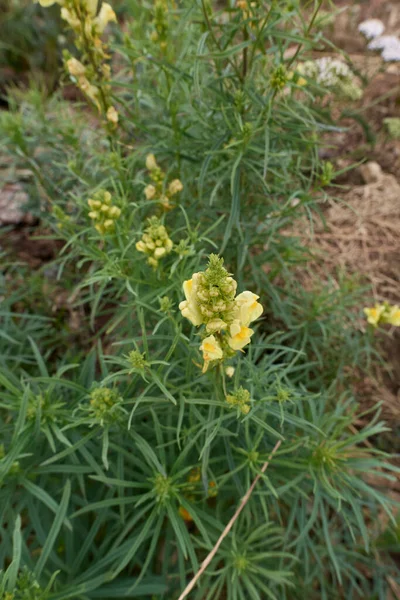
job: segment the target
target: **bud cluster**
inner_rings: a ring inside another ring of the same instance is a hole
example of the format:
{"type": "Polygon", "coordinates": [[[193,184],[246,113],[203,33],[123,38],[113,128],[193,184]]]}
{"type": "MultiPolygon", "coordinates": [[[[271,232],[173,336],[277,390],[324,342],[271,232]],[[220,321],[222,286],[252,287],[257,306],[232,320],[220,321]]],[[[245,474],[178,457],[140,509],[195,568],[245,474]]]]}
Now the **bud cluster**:
{"type": "Polygon", "coordinates": [[[380,304],[376,303],[375,307],[369,308],[364,308],[364,312],[367,318],[368,323],[376,327],[379,324],[389,324],[393,326],[400,327],[400,307],[397,305],[391,305],[386,302],[380,304]]]}
{"type": "Polygon", "coordinates": [[[157,268],[159,260],[171,252],[173,246],[173,242],[169,237],[166,229],[157,217],[154,216],[147,220],[149,224],[144,233],[141,240],[136,243],[136,249],[148,255],[147,261],[152,267],[157,268]]]}
{"type": "MultiPolygon", "coordinates": [[[[8,470],[7,475],[12,476],[18,475],[20,472],[20,465],[19,461],[14,461],[11,465],[8,470]]],[[[0,444],[0,465],[2,460],[6,457],[6,454],[4,444],[0,444]]],[[[1,483],[0,486],[1,488],[1,483]]]]}
{"type": "Polygon", "coordinates": [[[203,372],[205,372],[211,362],[223,360],[233,355],[234,351],[241,350],[248,344],[254,332],[247,326],[262,314],[263,308],[257,301],[259,297],[248,290],[236,296],[237,283],[230,275],[223,265],[223,259],[211,254],[208,267],[204,272],[195,273],[190,280],[184,281],[183,288],[186,299],[180,303],[179,307],[183,316],[196,326],[205,325],[205,336],[200,347],[203,354],[204,362],[203,372]]]}
{"type": "Polygon", "coordinates": [[[166,211],[172,208],[171,202],[171,198],[183,190],[183,183],[178,179],[174,179],[169,183],[168,187],[164,186],[165,174],[156,162],[156,158],[153,154],[149,154],[146,158],[146,166],[150,173],[150,177],[153,183],[146,186],[144,192],[147,200],[154,200],[159,202],[166,211]]]}
{"type": "Polygon", "coordinates": [[[290,77],[286,69],[283,65],[279,65],[277,68],[272,71],[270,78],[270,84],[272,88],[277,91],[282,90],[286,85],[290,77]]]}
{"type": "MultiPolygon", "coordinates": [[[[167,39],[169,26],[168,25],[169,8],[168,4],[168,0],[155,0],[154,7],[154,15],[152,23],[154,28],[151,34],[150,39],[159,45],[161,51],[165,52],[167,48],[167,39]]],[[[175,2],[171,1],[172,9],[176,8],[175,2]]]]}
{"type": "Polygon", "coordinates": [[[24,566],[19,572],[12,592],[7,592],[0,597],[4,600],[20,600],[24,599],[29,600],[46,600],[49,596],[49,592],[41,587],[36,579],[34,574],[29,571],[24,566]]]}
{"type": "Polygon", "coordinates": [[[239,387],[232,395],[226,395],[226,401],[230,406],[238,408],[241,413],[245,415],[249,413],[251,407],[250,404],[250,392],[243,387],[239,387]]]}
{"type": "Polygon", "coordinates": [[[103,235],[108,231],[112,231],[115,227],[115,222],[119,217],[121,213],[121,209],[118,207],[112,204],[112,197],[109,191],[99,190],[93,196],[93,198],[88,199],[88,204],[91,210],[88,215],[95,223],[95,228],[99,233],[103,235]]]}
{"type": "Polygon", "coordinates": [[[89,412],[90,416],[100,423],[102,426],[106,423],[110,423],[117,420],[119,410],[123,401],[117,390],[104,387],[99,387],[94,389],[93,389],[90,395],[90,408],[89,412]]]}
{"type": "Polygon", "coordinates": [[[53,205],[52,212],[52,213],[57,220],[56,225],[59,230],[63,229],[69,226],[72,218],[64,212],[58,205],[53,205]]]}

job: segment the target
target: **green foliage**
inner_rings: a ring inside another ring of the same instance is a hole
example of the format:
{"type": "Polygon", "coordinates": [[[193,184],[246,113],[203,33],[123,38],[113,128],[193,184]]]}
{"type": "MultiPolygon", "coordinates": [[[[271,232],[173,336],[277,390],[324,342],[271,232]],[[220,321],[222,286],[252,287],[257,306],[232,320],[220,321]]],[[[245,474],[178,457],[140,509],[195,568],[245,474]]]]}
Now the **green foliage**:
{"type": "Polygon", "coordinates": [[[342,275],[335,281],[318,281],[309,289],[299,284],[298,273],[306,273],[310,253],[290,231],[295,219],[314,221],[335,171],[318,160],[319,141],[331,125],[316,106],[313,91],[290,74],[322,37],[313,27],[321,2],[316,2],[310,17],[298,2],[264,1],[216,9],[211,2],[164,2],[153,4],[131,1],[127,6],[124,33],[114,32],[114,61],[119,63],[110,93],[119,115],[119,127],[103,127],[79,105],[73,107],[56,95],[49,98],[38,88],[10,94],[10,112],[0,114],[2,149],[35,175],[30,200],[41,220],[41,235],[64,244],[55,259],[31,273],[8,254],[3,259],[0,347],[0,429],[3,446],[0,456],[0,590],[3,598],[53,599],[140,598],[176,599],[216,543],[257,475],[261,475],[253,492],[192,594],[195,600],[386,598],[388,577],[400,579],[380,532],[369,526],[385,514],[394,525],[391,500],[372,481],[392,480],[399,470],[368,442],[387,430],[378,413],[359,416],[351,385],[356,370],[367,370],[375,355],[371,334],[361,332],[358,323],[365,291],[356,280],[342,275]],[[265,309],[250,344],[230,358],[229,373],[222,362],[203,373],[198,331],[179,313],[183,282],[208,266],[205,277],[210,292],[232,272],[240,290],[252,289],[265,309]],[[163,196],[178,179],[184,185],[168,204],[163,196]],[[260,472],[277,440],[283,442],[264,473],[260,472]],[[142,249],[164,248],[169,238],[168,252],[151,256],[142,249]],[[154,153],[160,166],[146,169],[147,154],[154,153]],[[151,179],[158,186],[155,195],[144,192],[151,179]],[[286,50],[294,44],[295,54],[288,60],[286,50]]]}

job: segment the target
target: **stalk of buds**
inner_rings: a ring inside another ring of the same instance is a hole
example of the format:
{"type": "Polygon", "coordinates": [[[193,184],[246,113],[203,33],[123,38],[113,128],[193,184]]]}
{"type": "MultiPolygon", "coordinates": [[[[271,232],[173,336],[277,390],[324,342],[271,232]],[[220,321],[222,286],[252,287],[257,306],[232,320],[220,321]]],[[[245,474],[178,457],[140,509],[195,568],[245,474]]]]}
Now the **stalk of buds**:
{"type": "Polygon", "coordinates": [[[146,158],[146,166],[150,173],[150,177],[153,183],[146,186],[144,192],[147,200],[155,200],[160,202],[164,210],[168,210],[172,208],[171,200],[173,196],[179,193],[183,190],[183,184],[179,179],[175,179],[170,182],[168,186],[164,186],[165,174],[158,165],[155,157],[153,154],[149,154],[146,158]]]}
{"type": "Polygon", "coordinates": [[[119,217],[121,213],[121,209],[118,207],[112,204],[112,197],[109,191],[100,190],[94,194],[93,197],[88,200],[88,204],[91,210],[88,215],[95,223],[95,227],[98,232],[103,235],[108,231],[114,230],[115,226],[115,222],[119,217]]]}
{"type": "Polygon", "coordinates": [[[154,216],[147,220],[149,224],[144,233],[141,240],[136,243],[136,249],[148,255],[147,263],[156,268],[157,268],[159,260],[171,252],[173,244],[164,225],[163,226],[157,217],[154,216]]]}
{"type": "Polygon", "coordinates": [[[75,44],[81,55],[80,60],[73,57],[67,52],[64,53],[64,62],[66,69],[72,80],[78,87],[89,101],[95,105],[106,121],[110,128],[114,128],[118,123],[118,113],[112,103],[110,91],[110,68],[108,61],[107,47],[100,38],[109,22],[117,22],[116,15],[110,4],[103,2],[97,15],[98,0],[39,0],[40,4],[45,7],[52,5],[56,2],[61,5],[61,16],[68,24],[74,33],[75,37],[75,44]]]}
{"type": "Polygon", "coordinates": [[[237,283],[230,275],[223,265],[223,259],[211,254],[209,261],[208,268],[203,272],[193,274],[192,278],[184,282],[183,287],[186,299],[180,303],[179,307],[183,316],[197,327],[204,325],[203,338],[200,348],[203,354],[204,363],[203,372],[207,371],[211,363],[215,364],[233,356],[236,351],[240,351],[249,343],[254,331],[249,328],[250,323],[258,318],[263,312],[262,305],[256,301],[260,297],[249,291],[245,291],[236,296],[237,283]]]}

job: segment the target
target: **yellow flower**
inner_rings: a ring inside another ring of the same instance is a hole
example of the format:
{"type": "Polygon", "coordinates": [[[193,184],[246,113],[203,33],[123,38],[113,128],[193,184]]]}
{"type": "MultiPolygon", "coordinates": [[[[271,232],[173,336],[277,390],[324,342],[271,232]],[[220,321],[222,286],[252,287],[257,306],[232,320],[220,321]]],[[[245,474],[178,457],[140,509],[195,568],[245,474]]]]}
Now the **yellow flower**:
{"type": "Polygon", "coordinates": [[[200,349],[203,353],[204,364],[203,371],[204,372],[206,371],[210,362],[215,360],[219,360],[223,358],[223,352],[221,347],[219,343],[213,335],[212,335],[205,338],[202,343],[200,349]]]}
{"type": "Polygon", "coordinates": [[[193,278],[189,280],[184,281],[183,285],[183,289],[186,299],[179,304],[179,309],[181,310],[182,316],[188,319],[193,325],[198,326],[202,324],[203,318],[199,306],[197,299],[197,295],[196,274],[194,274],[193,278]]]}
{"type": "Polygon", "coordinates": [[[174,179],[169,185],[169,192],[171,196],[172,196],[182,191],[183,190],[183,186],[182,182],[178,179],[174,179]]]}
{"type": "Polygon", "coordinates": [[[216,318],[212,320],[207,323],[206,328],[208,332],[212,333],[219,332],[227,327],[227,323],[226,323],[221,319],[216,318]]]}
{"type": "Polygon", "coordinates": [[[249,291],[244,291],[235,298],[236,310],[236,319],[240,320],[241,324],[246,327],[253,321],[260,317],[263,311],[263,308],[261,304],[257,302],[259,296],[249,291]]]}
{"type": "Polygon", "coordinates": [[[103,3],[100,10],[99,14],[94,20],[95,26],[96,24],[97,29],[100,34],[104,31],[109,22],[117,22],[116,14],[112,8],[109,3],[103,3]]]}
{"type": "Polygon", "coordinates": [[[374,326],[377,326],[381,318],[385,311],[385,306],[383,305],[376,304],[375,307],[371,308],[364,308],[364,312],[367,317],[367,319],[368,323],[374,326]]]}
{"type": "Polygon", "coordinates": [[[385,322],[386,322],[394,326],[400,326],[400,309],[398,305],[395,305],[390,308],[385,316],[385,322]]]}
{"type": "Polygon", "coordinates": [[[104,228],[105,230],[109,229],[113,229],[115,225],[114,220],[112,219],[106,219],[104,222],[104,228]]]}
{"type": "Polygon", "coordinates": [[[146,168],[150,171],[154,170],[158,168],[158,165],[155,158],[154,154],[148,154],[146,158],[146,168]]]}
{"type": "Polygon", "coordinates": [[[100,200],[88,199],[88,204],[90,207],[91,208],[95,210],[100,208],[102,203],[101,202],[100,200]]]}
{"type": "Polygon", "coordinates": [[[145,187],[144,192],[147,200],[151,200],[155,196],[156,192],[156,187],[150,184],[145,187]]]}
{"type": "Polygon", "coordinates": [[[100,110],[100,105],[97,97],[99,93],[99,89],[95,86],[89,83],[89,81],[83,76],[79,78],[79,86],[80,88],[89,99],[93,101],[97,108],[100,110]]]}
{"type": "Polygon", "coordinates": [[[135,244],[136,249],[140,252],[144,252],[144,254],[147,250],[147,247],[145,243],[141,240],[135,244]]]}
{"type": "Polygon", "coordinates": [[[120,208],[116,206],[111,206],[108,211],[108,215],[110,218],[117,219],[121,214],[121,210],[120,208]]]}
{"type": "Polygon", "coordinates": [[[189,512],[182,506],[180,506],[178,511],[180,516],[185,520],[183,521],[189,522],[193,521],[193,519],[189,512]]]}
{"type": "Polygon", "coordinates": [[[197,466],[190,471],[190,472],[187,478],[188,482],[195,483],[199,482],[201,478],[201,475],[200,470],[197,466]]]}
{"type": "Polygon", "coordinates": [[[237,319],[231,324],[230,329],[230,336],[228,339],[228,343],[230,347],[234,350],[241,350],[245,346],[250,343],[250,339],[254,332],[253,330],[244,325],[237,319]]]}
{"type": "Polygon", "coordinates": [[[80,22],[76,15],[74,14],[69,10],[65,7],[61,7],[61,18],[67,22],[71,27],[75,27],[76,28],[80,26],[80,22]]]}
{"type": "Polygon", "coordinates": [[[98,5],[98,0],[86,0],[86,4],[89,14],[93,16],[96,14],[98,5]]]}
{"type": "Polygon", "coordinates": [[[107,111],[106,116],[107,116],[107,120],[113,124],[116,125],[118,124],[118,113],[114,107],[115,106],[110,106],[107,111]]]}
{"type": "Polygon", "coordinates": [[[85,66],[78,60],[75,58],[70,58],[66,63],[67,68],[70,75],[77,77],[83,76],[85,74],[86,70],[85,66]]]}

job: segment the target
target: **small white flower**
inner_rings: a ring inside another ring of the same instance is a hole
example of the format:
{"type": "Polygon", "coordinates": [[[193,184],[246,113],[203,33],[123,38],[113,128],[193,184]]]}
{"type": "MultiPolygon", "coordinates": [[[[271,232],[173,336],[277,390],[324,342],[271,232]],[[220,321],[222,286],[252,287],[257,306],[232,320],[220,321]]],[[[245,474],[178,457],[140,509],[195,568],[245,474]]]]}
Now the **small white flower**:
{"type": "Polygon", "coordinates": [[[394,61],[400,61],[400,41],[398,47],[389,48],[385,48],[382,52],[382,57],[385,62],[394,61]]]}
{"type": "Polygon", "coordinates": [[[397,36],[391,35],[385,35],[377,37],[371,41],[368,45],[368,49],[373,50],[382,50],[396,48],[400,45],[400,40],[397,36]]]}
{"type": "Polygon", "coordinates": [[[359,24],[358,29],[367,39],[372,39],[377,37],[381,35],[385,29],[385,27],[382,21],[378,19],[368,19],[359,24]]]}

